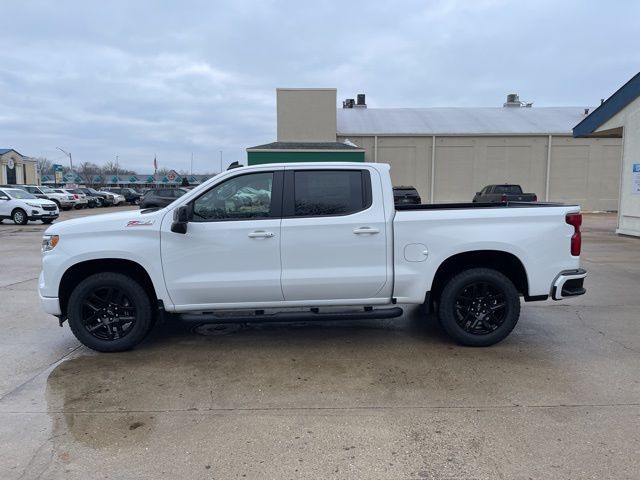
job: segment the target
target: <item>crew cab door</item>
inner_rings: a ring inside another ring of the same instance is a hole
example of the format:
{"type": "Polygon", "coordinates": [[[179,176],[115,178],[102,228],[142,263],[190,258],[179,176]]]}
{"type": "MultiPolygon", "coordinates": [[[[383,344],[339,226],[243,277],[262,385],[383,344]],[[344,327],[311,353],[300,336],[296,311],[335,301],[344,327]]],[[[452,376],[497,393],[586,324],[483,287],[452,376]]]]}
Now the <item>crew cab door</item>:
{"type": "Polygon", "coordinates": [[[380,183],[377,170],[347,168],[315,169],[311,167],[286,167],[281,231],[282,279],[282,289],[286,301],[355,299],[379,298],[385,294],[387,281],[387,235],[380,183]],[[371,182],[372,176],[376,176],[376,182],[371,182]],[[375,195],[377,203],[372,202],[375,195]]]}
{"type": "Polygon", "coordinates": [[[283,296],[280,284],[281,265],[280,260],[280,233],[282,186],[282,169],[271,169],[236,175],[222,181],[187,204],[192,212],[185,234],[171,232],[172,214],[164,216],[161,232],[161,254],[166,285],[170,296],[177,310],[240,305],[282,301],[283,296]]]}

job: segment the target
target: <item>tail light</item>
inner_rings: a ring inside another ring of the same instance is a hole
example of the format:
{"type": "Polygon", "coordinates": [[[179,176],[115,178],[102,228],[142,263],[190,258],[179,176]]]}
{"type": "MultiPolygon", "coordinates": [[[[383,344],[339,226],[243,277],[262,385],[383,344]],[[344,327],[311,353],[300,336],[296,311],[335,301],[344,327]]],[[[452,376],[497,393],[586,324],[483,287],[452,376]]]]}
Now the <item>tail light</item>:
{"type": "Polygon", "coordinates": [[[507,202],[507,196],[506,194],[502,194],[501,198],[501,202],[507,202]]]}
{"type": "Polygon", "coordinates": [[[579,256],[581,252],[581,233],[580,229],[582,222],[582,213],[570,213],[566,215],[566,223],[574,227],[574,232],[571,238],[571,256],[579,256]]]}
{"type": "Polygon", "coordinates": [[[80,197],[76,194],[72,195],[74,196],[74,199],[78,199],[80,197]]]}

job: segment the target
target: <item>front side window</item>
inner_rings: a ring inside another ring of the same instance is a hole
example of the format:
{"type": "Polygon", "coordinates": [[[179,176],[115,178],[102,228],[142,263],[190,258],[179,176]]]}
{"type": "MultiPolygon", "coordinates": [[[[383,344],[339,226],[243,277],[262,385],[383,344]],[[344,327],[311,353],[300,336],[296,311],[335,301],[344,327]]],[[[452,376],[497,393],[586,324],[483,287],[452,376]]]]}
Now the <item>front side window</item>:
{"type": "Polygon", "coordinates": [[[271,202],[273,183],[273,172],[266,172],[243,175],[232,178],[216,186],[195,200],[193,204],[193,221],[233,220],[269,218],[272,211],[271,202]]]}
{"type": "Polygon", "coordinates": [[[313,216],[344,215],[354,213],[367,208],[367,202],[362,171],[357,170],[309,171],[296,171],[294,183],[294,216],[313,216]]]}

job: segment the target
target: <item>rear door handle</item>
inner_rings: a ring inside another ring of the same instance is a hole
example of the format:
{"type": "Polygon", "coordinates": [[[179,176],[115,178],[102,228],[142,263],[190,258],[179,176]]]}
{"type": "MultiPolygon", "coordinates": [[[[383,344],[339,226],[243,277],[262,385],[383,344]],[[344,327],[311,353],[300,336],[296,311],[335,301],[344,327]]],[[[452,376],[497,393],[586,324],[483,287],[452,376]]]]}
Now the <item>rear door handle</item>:
{"type": "Polygon", "coordinates": [[[380,232],[380,230],[376,228],[368,227],[360,227],[355,229],[354,228],[353,233],[356,234],[360,235],[363,234],[376,234],[380,232]]]}
{"type": "Polygon", "coordinates": [[[248,234],[248,237],[253,238],[270,238],[275,236],[276,235],[272,232],[264,231],[253,231],[248,234]]]}

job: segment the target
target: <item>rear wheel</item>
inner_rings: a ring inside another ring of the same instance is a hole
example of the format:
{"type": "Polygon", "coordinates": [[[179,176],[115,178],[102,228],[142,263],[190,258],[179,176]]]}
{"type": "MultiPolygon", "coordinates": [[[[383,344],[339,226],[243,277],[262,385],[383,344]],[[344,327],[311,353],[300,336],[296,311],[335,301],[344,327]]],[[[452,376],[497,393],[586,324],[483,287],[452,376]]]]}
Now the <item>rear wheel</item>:
{"type": "Polygon", "coordinates": [[[144,339],[153,325],[151,301],[147,293],[141,285],[130,277],[118,273],[106,272],[92,275],[79,283],[73,291],[68,302],[67,315],[70,327],[77,339],[87,347],[102,352],[114,352],[132,349],[144,339]]]}
{"type": "Polygon", "coordinates": [[[23,225],[27,224],[28,220],[28,219],[27,215],[25,211],[19,208],[16,208],[12,213],[12,219],[15,224],[19,225],[23,225]]]}
{"type": "Polygon", "coordinates": [[[42,219],[42,223],[45,224],[50,224],[55,220],[53,219],[42,219]]]}
{"type": "Polygon", "coordinates": [[[489,346],[499,342],[509,335],[517,323],[520,312],[520,304],[519,293],[511,281],[503,274],[494,270],[485,268],[474,268],[462,272],[451,278],[444,288],[440,299],[438,312],[440,323],[449,336],[461,344],[469,346],[489,346]]]}

